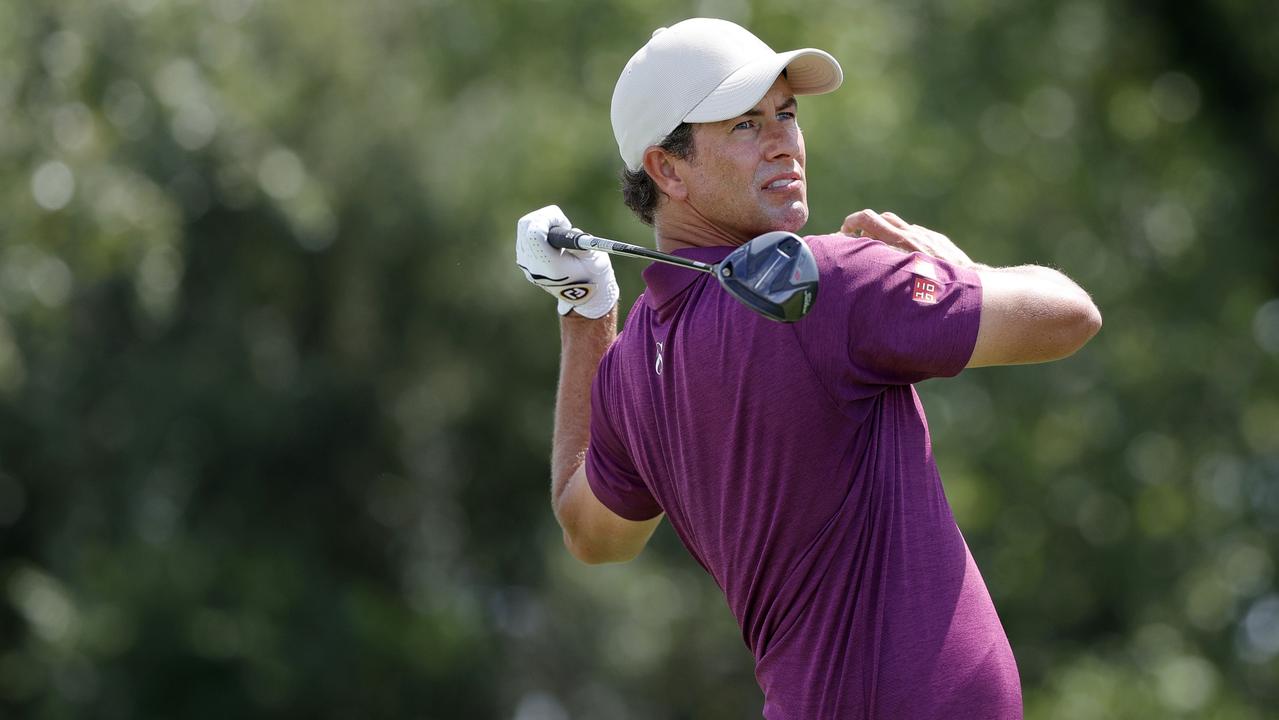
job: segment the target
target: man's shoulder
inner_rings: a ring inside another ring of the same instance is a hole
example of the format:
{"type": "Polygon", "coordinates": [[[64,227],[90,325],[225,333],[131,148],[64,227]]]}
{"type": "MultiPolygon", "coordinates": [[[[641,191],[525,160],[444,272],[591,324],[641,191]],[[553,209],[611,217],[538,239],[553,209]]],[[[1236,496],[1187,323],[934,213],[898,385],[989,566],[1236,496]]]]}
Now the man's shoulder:
{"type": "Polygon", "coordinates": [[[804,240],[816,254],[842,258],[851,258],[869,252],[873,253],[877,248],[888,248],[883,243],[868,237],[856,237],[841,233],[831,233],[827,234],[804,236],[804,240]]]}
{"type": "Polygon", "coordinates": [[[646,317],[651,311],[646,302],[645,292],[642,291],[631,306],[616,337],[606,350],[601,360],[600,369],[616,364],[635,351],[636,347],[635,341],[646,334],[645,325],[647,321],[646,317]]]}

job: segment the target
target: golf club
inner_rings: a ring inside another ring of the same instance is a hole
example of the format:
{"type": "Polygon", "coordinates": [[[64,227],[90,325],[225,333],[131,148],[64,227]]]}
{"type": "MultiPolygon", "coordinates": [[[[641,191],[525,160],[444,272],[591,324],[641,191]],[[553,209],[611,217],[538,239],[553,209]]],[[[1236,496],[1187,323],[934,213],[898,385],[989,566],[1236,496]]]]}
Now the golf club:
{"type": "Polygon", "coordinates": [[[725,290],[753,311],[769,319],[785,323],[796,322],[809,311],[816,297],[818,286],[818,270],[812,251],[799,236],[791,232],[775,231],[760,235],[734,250],[720,262],[713,264],[687,259],[642,247],[594,236],[577,229],[554,227],[548,232],[548,243],[553,247],[564,249],[599,250],[615,255],[647,259],[713,274],[725,290]]]}

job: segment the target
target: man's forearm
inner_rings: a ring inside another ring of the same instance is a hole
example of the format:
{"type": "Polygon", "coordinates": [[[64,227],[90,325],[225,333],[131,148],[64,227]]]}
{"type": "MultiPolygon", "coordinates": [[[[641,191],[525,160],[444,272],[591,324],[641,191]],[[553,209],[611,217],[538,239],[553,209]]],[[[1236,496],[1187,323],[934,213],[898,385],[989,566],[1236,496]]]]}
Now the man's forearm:
{"type": "Polygon", "coordinates": [[[561,361],[559,383],[557,392],[551,464],[553,505],[557,508],[569,478],[583,462],[588,444],[591,408],[590,389],[601,358],[616,336],[617,307],[598,319],[587,319],[572,313],[561,318],[561,361]]]}
{"type": "Polygon", "coordinates": [[[1019,265],[1021,266],[999,267],[980,266],[975,269],[1010,274],[1018,274],[1070,290],[1087,294],[1080,285],[1060,271],[1050,267],[1039,265],[1019,265]]]}

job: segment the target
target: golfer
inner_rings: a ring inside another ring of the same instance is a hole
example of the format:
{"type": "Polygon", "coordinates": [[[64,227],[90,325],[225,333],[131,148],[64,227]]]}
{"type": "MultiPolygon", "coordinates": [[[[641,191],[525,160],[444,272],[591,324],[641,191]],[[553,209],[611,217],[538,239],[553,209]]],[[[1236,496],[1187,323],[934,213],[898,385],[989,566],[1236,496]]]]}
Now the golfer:
{"type": "MultiPolygon", "coordinates": [[[[615,333],[618,289],[606,254],[552,249],[545,240],[549,228],[571,223],[552,205],[518,221],[516,263],[560,302],[562,353],[552,453],[552,503],[570,553],[586,563],[625,561],[638,555],[664,514],[686,547],[719,585],[752,653],[769,720],[1021,718],[1022,702],[1016,662],[990,596],[948,505],[932,453],[926,418],[912,383],[974,367],[1047,361],[1069,356],[1099,331],[1101,316],[1085,291],[1057,271],[1035,266],[992,268],[975,263],[947,237],[889,214],[865,210],[847,216],[839,233],[807,236],[819,268],[819,291],[810,313],[794,324],[775,323],[741,305],[705,273],[654,263],[621,333],[615,333]]],[[[710,263],[761,233],[778,230],[798,232],[808,220],[805,141],[800,128],[800,97],[834,91],[842,82],[842,69],[831,55],[813,48],[777,53],[748,31],[727,21],[697,18],[660,30],[626,63],[613,94],[611,119],[622,160],[624,201],[654,229],[658,249],[710,263]]]]}

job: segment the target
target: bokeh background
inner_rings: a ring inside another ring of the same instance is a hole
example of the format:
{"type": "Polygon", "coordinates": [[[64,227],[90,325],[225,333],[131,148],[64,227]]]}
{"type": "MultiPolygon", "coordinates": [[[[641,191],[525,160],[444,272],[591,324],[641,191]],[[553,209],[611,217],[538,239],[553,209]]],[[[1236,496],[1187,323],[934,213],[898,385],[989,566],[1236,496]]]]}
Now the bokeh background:
{"type": "MultiPolygon", "coordinates": [[[[776,48],[820,46],[841,59],[848,79],[838,94],[804,100],[813,232],[835,230],[844,214],[871,206],[948,233],[978,261],[999,265],[1038,262],[1061,268],[1091,291],[1106,317],[1103,332],[1076,357],[1051,365],[981,370],[921,385],[949,498],[993,595],[1021,667],[1028,718],[1271,718],[1279,704],[1279,194],[1279,16],[1270,3],[1227,0],[1144,1],[450,0],[331,2],[292,0],[48,0],[0,3],[0,716],[18,718],[511,718],[523,720],[758,717],[762,703],[748,654],[716,589],[664,527],[640,560],[588,569],[564,553],[549,506],[548,455],[559,336],[551,302],[513,267],[513,224],[524,211],[557,202],[579,226],[635,243],[652,237],[621,205],[607,103],[618,71],[654,28],[699,13],[741,21],[776,48]]],[[[640,290],[639,264],[617,261],[626,308],[640,290]]]]}

